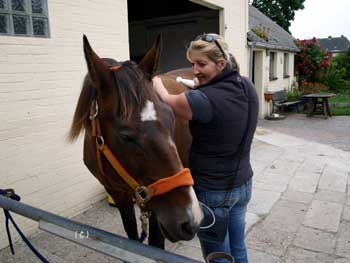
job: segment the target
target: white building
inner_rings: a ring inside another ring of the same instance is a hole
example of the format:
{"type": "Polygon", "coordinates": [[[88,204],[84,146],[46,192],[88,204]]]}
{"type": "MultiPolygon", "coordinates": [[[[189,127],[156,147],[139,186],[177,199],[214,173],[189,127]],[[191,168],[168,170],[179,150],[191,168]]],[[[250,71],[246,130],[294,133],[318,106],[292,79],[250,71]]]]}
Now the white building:
{"type": "Polygon", "coordinates": [[[299,51],[298,47],[294,44],[294,39],[290,34],[253,6],[249,6],[249,28],[248,39],[251,49],[250,74],[253,81],[258,92],[260,105],[259,112],[259,118],[263,118],[270,113],[270,104],[264,100],[264,92],[272,92],[285,89],[285,90],[289,90],[295,80],[294,69],[294,59],[295,53],[299,51]]]}

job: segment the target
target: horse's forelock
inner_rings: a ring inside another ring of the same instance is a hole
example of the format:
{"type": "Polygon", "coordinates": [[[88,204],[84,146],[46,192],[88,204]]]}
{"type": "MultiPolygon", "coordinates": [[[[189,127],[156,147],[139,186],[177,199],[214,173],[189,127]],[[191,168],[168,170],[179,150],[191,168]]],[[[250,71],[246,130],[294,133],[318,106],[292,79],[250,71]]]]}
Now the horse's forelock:
{"type": "MultiPolygon", "coordinates": [[[[115,89],[114,101],[113,105],[117,108],[113,110],[120,119],[125,120],[130,120],[135,113],[140,113],[146,102],[148,100],[154,101],[156,97],[155,93],[151,86],[151,83],[148,83],[143,73],[134,62],[128,61],[122,63],[120,68],[113,72],[116,86],[115,89]]],[[[89,112],[92,99],[93,90],[95,88],[88,74],[84,80],[82,90],[79,98],[71,127],[68,136],[69,141],[73,142],[77,139],[84,127],[89,126],[89,112]]],[[[117,61],[110,59],[103,59],[111,66],[116,65],[117,61]]]]}
{"type": "Polygon", "coordinates": [[[143,73],[134,62],[128,61],[123,63],[121,67],[116,71],[114,71],[114,74],[117,87],[116,90],[116,98],[117,102],[116,104],[118,117],[125,120],[129,120],[136,113],[140,113],[145,104],[146,100],[154,100],[155,93],[151,86],[151,83],[147,83],[147,81],[143,73]]]}

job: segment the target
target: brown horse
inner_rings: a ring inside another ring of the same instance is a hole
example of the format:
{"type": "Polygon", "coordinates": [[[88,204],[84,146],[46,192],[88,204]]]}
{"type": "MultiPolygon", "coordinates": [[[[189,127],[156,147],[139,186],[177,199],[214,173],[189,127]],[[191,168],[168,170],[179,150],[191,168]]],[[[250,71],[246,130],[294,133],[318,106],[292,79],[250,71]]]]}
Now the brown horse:
{"type": "MultiPolygon", "coordinates": [[[[84,52],[88,69],[77,105],[69,135],[73,142],[84,130],[84,151],[83,156],[84,162],[90,172],[94,175],[116,202],[120,212],[124,228],[128,237],[135,240],[139,239],[134,208],[134,199],[145,210],[152,211],[149,220],[149,244],[155,246],[164,248],[164,236],[172,242],[192,239],[198,230],[202,217],[200,208],[192,187],[193,179],[183,166],[181,159],[185,164],[185,157],[180,158],[174,140],[181,143],[181,135],[174,136],[175,118],[171,109],[161,100],[152,87],[152,79],[158,67],[160,51],[160,36],[138,65],[130,61],[120,62],[110,59],[102,59],[94,52],[84,35],[84,52]],[[125,180],[121,176],[131,178],[125,180]]],[[[171,76],[164,76],[165,85],[171,85],[184,86],[175,83],[175,78],[171,76]]],[[[187,155],[188,145],[187,150],[183,150],[182,156],[187,155]]],[[[185,123],[176,122],[177,128],[185,123]]]]}

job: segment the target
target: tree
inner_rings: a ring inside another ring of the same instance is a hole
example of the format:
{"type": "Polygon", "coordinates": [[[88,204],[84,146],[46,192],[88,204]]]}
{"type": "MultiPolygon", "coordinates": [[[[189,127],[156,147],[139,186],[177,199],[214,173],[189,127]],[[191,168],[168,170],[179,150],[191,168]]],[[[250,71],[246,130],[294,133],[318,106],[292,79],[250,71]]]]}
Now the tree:
{"type": "Polygon", "coordinates": [[[290,32],[289,29],[291,23],[289,22],[294,20],[295,12],[300,9],[304,9],[304,4],[305,0],[250,0],[251,4],[258,9],[263,13],[270,18],[287,31],[290,32]]]}

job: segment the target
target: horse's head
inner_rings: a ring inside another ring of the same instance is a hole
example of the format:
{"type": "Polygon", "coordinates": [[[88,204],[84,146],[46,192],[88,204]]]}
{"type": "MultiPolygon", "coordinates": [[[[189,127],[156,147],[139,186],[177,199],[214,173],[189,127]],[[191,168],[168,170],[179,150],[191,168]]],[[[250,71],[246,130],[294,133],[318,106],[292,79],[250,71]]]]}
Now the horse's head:
{"type": "MultiPolygon", "coordinates": [[[[183,169],[173,138],[174,123],[175,119],[172,110],[164,103],[160,99],[153,89],[152,84],[152,78],[157,69],[160,52],[160,37],[138,65],[130,61],[119,63],[110,59],[102,59],[94,52],[84,35],[84,50],[88,71],[75,114],[70,134],[70,139],[75,139],[83,128],[85,129],[84,154],[84,161],[87,166],[107,189],[121,191],[130,191],[131,189],[121,178],[104,156],[99,159],[104,171],[102,175],[99,166],[94,135],[95,129],[91,121],[91,110],[96,114],[99,122],[100,131],[104,142],[135,181],[142,186],[147,186],[159,181],[179,174],[183,169]]],[[[191,239],[198,230],[202,215],[200,208],[192,187],[181,183],[176,188],[152,197],[147,203],[147,208],[156,214],[163,234],[171,241],[186,240],[191,239]]],[[[160,183],[161,187],[169,185],[160,183]]]]}

